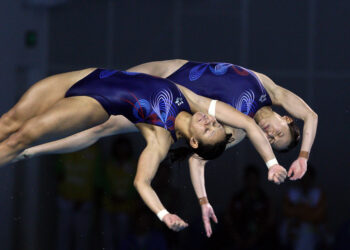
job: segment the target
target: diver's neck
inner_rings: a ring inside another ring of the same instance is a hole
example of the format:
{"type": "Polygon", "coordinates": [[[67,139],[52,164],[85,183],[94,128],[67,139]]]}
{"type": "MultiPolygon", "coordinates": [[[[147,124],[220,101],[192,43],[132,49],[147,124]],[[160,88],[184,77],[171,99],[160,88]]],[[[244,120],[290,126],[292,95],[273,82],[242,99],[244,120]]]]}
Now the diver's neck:
{"type": "Polygon", "coordinates": [[[176,137],[179,139],[183,137],[188,138],[190,137],[190,126],[192,115],[184,111],[181,111],[177,116],[175,120],[175,127],[176,137]]]}
{"type": "Polygon", "coordinates": [[[269,106],[265,106],[261,108],[260,108],[253,117],[257,124],[258,122],[258,125],[261,120],[270,116],[273,114],[272,108],[269,106]]]}

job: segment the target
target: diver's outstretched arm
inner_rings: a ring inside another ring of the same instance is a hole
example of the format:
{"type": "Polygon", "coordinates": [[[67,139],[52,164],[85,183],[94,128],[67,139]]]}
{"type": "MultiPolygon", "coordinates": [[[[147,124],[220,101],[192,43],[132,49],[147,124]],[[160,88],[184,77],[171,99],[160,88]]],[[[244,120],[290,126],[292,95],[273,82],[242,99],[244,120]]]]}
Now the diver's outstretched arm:
{"type": "Polygon", "coordinates": [[[277,85],[268,77],[262,74],[256,73],[262,81],[271,98],[273,104],[281,106],[289,113],[293,116],[304,121],[302,139],[301,152],[297,160],[293,162],[289,170],[288,174],[289,178],[293,174],[292,180],[300,179],[305,173],[307,168],[307,163],[308,157],[315,139],[317,128],[318,120],[318,116],[302,99],[292,92],[282,87],[277,85]]]}
{"type": "Polygon", "coordinates": [[[122,133],[134,132],[138,132],[137,128],[128,120],[124,117],[119,115],[117,116],[111,116],[106,122],[102,124],[83,131],[62,139],[46,143],[31,147],[25,150],[18,156],[11,162],[13,162],[38,156],[48,154],[57,154],[68,153],[78,151],[87,147],[93,144],[101,138],[122,133]]]}
{"type": "Polygon", "coordinates": [[[138,161],[137,171],[134,182],[134,185],[141,197],[145,203],[159,218],[162,221],[166,224],[168,228],[174,231],[179,231],[187,227],[189,225],[176,215],[171,213],[167,212],[153,188],[152,189],[151,183],[158,169],[160,163],[166,156],[168,152],[171,142],[170,135],[164,135],[165,131],[159,131],[159,128],[155,128],[155,130],[158,130],[158,136],[153,133],[148,133],[147,137],[144,132],[143,134],[147,142],[147,145],[141,154],[138,161]]]}
{"type": "Polygon", "coordinates": [[[206,232],[207,237],[211,237],[212,231],[210,220],[211,219],[216,223],[218,223],[215,213],[213,209],[208,200],[206,192],[205,183],[205,167],[206,161],[200,158],[196,155],[192,155],[189,159],[189,163],[191,180],[193,186],[201,207],[203,224],[206,232]]]}

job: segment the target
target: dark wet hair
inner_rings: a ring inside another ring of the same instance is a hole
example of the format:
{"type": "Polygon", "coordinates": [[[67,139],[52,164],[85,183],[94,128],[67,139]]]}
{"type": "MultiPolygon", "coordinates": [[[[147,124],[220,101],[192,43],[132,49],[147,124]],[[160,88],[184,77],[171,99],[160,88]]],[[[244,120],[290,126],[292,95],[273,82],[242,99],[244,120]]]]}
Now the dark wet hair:
{"type": "Polygon", "coordinates": [[[292,122],[288,124],[291,135],[291,141],[287,147],[283,149],[279,150],[280,149],[275,149],[279,152],[286,153],[284,152],[289,152],[289,151],[297,146],[300,140],[300,130],[298,126],[297,125],[294,120],[292,122]]]}
{"type": "Polygon", "coordinates": [[[198,148],[194,149],[195,148],[191,148],[193,152],[194,153],[195,153],[205,160],[212,160],[218,157],[225,151],[227,143],[228,143],[230,138],[231,138],[232,134],[226,134],[225,138],[224,140],[212,145],[213,144],[206,144],[206,145],[199,141],[198,148]]]}
{"type": "Polygon", "coordinates": [[[167,158],[171,161],[171,163],[175,162],[176,161],[182,161],[186,159],[191,155],[195,153],[205,160],[212,160],[218,157],[225,151],[227,143],[228,143],[232,135],[233,134],[226,134],[225,139],[215,144],[204,144],[201,142],[199,142],[198,146],[199,147],[195,149],[191,147],[190,148],[189,141],[186,140],[188,147],[181,147],[174,149],[170,150],[167,158]]]}

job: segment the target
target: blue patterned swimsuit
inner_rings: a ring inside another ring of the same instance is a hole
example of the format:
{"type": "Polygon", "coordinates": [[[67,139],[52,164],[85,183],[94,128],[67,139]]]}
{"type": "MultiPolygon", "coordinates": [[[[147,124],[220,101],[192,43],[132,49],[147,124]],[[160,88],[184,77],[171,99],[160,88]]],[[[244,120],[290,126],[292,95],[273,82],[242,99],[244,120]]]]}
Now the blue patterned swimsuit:
{"type": "Polygon", "coordinates": [[[197,94],[206,97],[219,100],[232,106],[241,112],[253,118],[255,114],[261,107],[273,105],[272,104],[270,97],[261,83],[254,73],[249,70],[239,66],[227,63],[210,63],[188,62],[167,78],[191,90],[197,94]]]}
{"type": "Polygon", "coordinates": [[[162,127],[170,132],[175,142],[176,140],[174,124],[176,116],[182,111],[190,112],[189,104],[181,92],[174,83],[168,80],[140,73],[133,73],[114,70],[97,69],[73,85],[66,93],[65,97],[78,96],[88,96],[97,100],[103,107],[109,115],[122,115],[134,123],[146,123],[162,127]]]}

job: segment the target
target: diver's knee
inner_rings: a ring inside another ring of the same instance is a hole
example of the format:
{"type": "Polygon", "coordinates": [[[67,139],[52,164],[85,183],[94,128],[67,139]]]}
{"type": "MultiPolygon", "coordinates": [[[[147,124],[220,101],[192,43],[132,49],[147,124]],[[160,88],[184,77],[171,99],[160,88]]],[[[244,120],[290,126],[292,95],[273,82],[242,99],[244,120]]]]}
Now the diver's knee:
{"type": "Polygon", "coordinates": [[[9,147],[16,149],[21,149],[26,147],[30,145],[34,140],[36,132],[35,133],[35,128],[31,126],[26,126],[10,136],[6,141],[6,145],[9,147]]]}
{"type": "Polygon", "coordinates": [[[1,116],[0,121],[0,123],[4,125],[9,127],[13,126],[17,126],[21,124],[22,122],[20,118],[20,116],[18,110],[15,108],[13,108],[1,116]]]}

